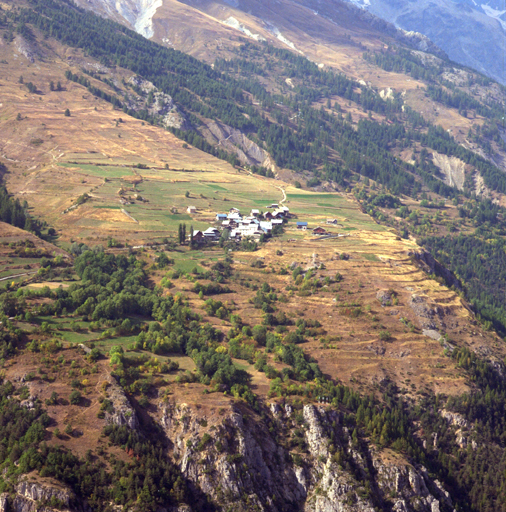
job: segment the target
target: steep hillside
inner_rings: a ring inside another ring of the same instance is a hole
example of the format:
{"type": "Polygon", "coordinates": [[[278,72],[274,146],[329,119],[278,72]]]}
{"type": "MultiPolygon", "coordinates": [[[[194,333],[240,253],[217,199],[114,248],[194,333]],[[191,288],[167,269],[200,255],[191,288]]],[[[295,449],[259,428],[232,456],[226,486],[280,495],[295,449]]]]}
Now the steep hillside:
{"type": "MultiPolygon", "coordinates": [[[[247,40],[253,44],[265,42],[306,57],[324,69],[330,68],[342,72],[388,96],[401,95],[404,103],[422,114],[426,120],[450,130],[458,142],[494,160],[497,165],[504,169],[504,149],[494,146],[492,151],[478,149],[466,136],[471,128],[482,124],[483,119],[468,114],[464,104],[472,104],[472,96],[487,103],[492,102],[498,107],[497,114],[491,117],[500,120],[504,100],[504,89],[479,75],[448,61],[443,53],[428,39],[416,33],[406,33],[364,11],[342,2],[311,3],[277,2],[265,7],[262,3],[252,2],[234,4],[214,2],[184,3],[166,1],[158,8],[153,19],[153,39],[169,47],[179,49],[210,62],[223,59],[235,59],[241,42],[247,40]],[[385,45],[407,47],[414,50],[394,60],[377,57],[387,50],[385,45]],[[442,91],[434,91],[434,82],[442,87],[442,91]],[[442,97],[449,87],[451,98],[442,97]]],[[[106,15],[112,7],[106,2],[96,1],[82,6],[106,15]]],[[[290,87],[286,83],[282,90],[283,94],[288,94],[290,87]]],[[[503,60],[498,57],[493,59],[500,68],[503,60]]],[[[493,44],[485,47],[501,48],[501,44],[493,44]]],[[[489,30],[482,30],[484,34],[494,34],[489,30]]],[[[496,142],[500,142],[500,135],[495,135],[496,142]]],[[[280,71],[278,67],[275,72],[277,79],[280,71]]],[[[251,79],[251,68],[246,75],[251,79]]],[[[490,113],[485,113],[484,118],[490,118],[490,113]]],[[[242,58],[250,58],[242,52],[242,58]]],[[[139,17],[142,10],[138,5],[139,17]]],[[[260,83],[265,84],[262,76],[260,83]]]]}
{"type": "MultiPolygon", "coordinates": [[[[2,434],[10,434],[0,462],[7,471],[2,486],[4,507],[38,511],[39,502],[51,510],[64,506],[67,510],[110,510],[113,504],[135,511],[172,507],[176,510],[323,510],[368,511],[379,510],[434,511],[498,509],[503,500],[501,473],[493,470],[504,460],[504,342],[496,336],[483,330],[457,294],[428,277],[415,263],[427,259],[412,242],[399,241],[344,199],[334,207],[349,236],[319,240],[307,234],[294,242],[270,242],[256,252],[237,251],[224,258],[220,250],[193,251],[183,246],[166,252],[169,263],[163,263],[160,254],[137,250],[126,256],[87,250],[75,259],[74,278],[53,290],[43,276],[2,293],[2,313],[12,315],[3,328],[2,434]]],[[[287,194],[293,209],[318,195],[287,194]]],[[[53,280],[63,271],[54,264],[53,280]]]]}

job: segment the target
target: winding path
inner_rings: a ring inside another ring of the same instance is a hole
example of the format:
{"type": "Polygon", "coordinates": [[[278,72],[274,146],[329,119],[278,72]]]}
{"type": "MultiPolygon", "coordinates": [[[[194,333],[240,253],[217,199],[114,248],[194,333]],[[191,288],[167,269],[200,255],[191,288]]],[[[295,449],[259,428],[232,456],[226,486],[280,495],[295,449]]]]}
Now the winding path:
{"type": "Polygon", "coordinates": [[[28,275],[32,275],[37,273],[37,271],[33,271],[35,272],[30,272],[13,275],[1,278],[0,277],[0,281],[8,280],[11,279],[28,275]]]}
{"type": "Polygon", "coordinates": [[[280,204],[284,204],[282,203],[286,202],[287,198],[285,190],[280,186],[276,186],[283,194],[283,198],[280,202],[280,204]]]}

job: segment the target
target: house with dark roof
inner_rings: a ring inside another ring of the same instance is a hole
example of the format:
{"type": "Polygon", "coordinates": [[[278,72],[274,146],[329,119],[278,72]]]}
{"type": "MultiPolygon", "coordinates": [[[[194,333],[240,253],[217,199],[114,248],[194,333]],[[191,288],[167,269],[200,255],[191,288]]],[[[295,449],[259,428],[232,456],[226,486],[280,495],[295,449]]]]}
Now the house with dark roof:
{"type": "Polygon", "coordinates": [[[190,240],[193,239],[193,242],[196,243],[201,243],[205,241],[205,238],[201,230],[194,230],[192,236],[191,235],[187,238],[190,240]]]}

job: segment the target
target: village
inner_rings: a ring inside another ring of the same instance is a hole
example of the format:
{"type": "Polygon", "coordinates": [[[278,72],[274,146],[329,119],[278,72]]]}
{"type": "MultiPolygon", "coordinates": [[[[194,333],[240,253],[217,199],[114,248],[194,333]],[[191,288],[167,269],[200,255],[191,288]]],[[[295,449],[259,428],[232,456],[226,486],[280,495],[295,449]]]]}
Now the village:
{"type": "MultiPolygon", "coordinates": [[[[225,235],[229,240],[239,242],[247,238],[259,240],[263,237],[283,233],[283,225],[287,224],[289,219],[294,217],[288,207],[274,203],[267,206],[264,213],[257,209],[252,209],[248,215],[243,216],[238,208],[232,207],[228,213],[217,213],[215,218],[217,226],[211,226],[204,231],[194,230],[188,237],[189,241],[198,244],[217,242],[225,235]]],[[[321,236],[330,235],[325,228],[318,226],[312,230],[312,234],[321,236]]],[[[308,221],[296,221],[296,230],[308,231],[308,221]]],[[[196,214],[197,210],[195,206],[187,206],[187,214],[196,214]]],[[[337,219],[327,219],[327,225],[337,225],[337,219]]]]}

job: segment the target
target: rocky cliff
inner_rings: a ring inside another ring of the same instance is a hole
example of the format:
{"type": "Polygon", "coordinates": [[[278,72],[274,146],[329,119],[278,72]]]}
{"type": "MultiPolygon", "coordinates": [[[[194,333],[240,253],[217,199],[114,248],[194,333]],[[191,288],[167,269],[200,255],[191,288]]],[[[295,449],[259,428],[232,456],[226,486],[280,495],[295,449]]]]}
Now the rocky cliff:
{"type": "MultiPolygon", "coordinates": [[[[7,493],[0,494],[0,512],[51,512],[59,510],[65,512],[77,512],[77,509],[73,509],[69,506],[75,498],[74,493],[68,489],[52,482],[48,483],[42,483],[34,481],[24,480],[17,485],[15,493],[11,495],[7,493]]],[[[84,512],[85,508],[80,509],[84,512]]]]}
{"type": "Polygon", "coordinates": [[[269,413],[263,411],[262,418],[252,416],[251,412],[237,404],[225,412],[204,415],[195,407],[184,404],[167,403],[162,406],[161,423],[172,445],[172,453],[183,474],[193,486],[198,487],[222,510],[259,510],[266,511],[303,510],[307,512],[371,512],[378,510],[433,512],[453,509],[451,497],[438,481],[432,480],[423,466],[415,467],[400,457],[384,453],[354,440],[340,413],[326,406],[307,405],[298,409],[289,404],[271,403],[269,413]]]}

